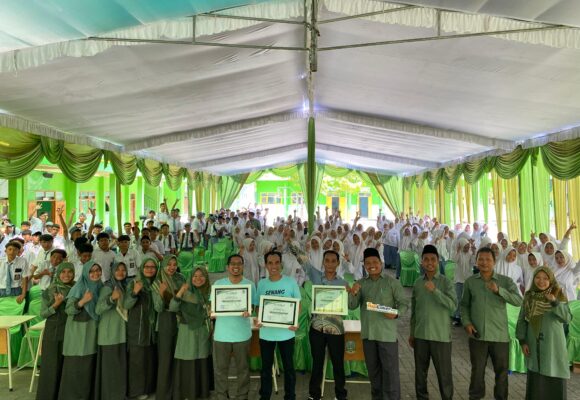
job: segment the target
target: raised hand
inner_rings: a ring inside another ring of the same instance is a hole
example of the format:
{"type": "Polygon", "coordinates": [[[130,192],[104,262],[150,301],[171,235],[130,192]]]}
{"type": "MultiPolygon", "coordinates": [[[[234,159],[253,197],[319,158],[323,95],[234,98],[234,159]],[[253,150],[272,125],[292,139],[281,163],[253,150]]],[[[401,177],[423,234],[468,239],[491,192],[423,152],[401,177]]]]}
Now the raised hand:
{"type": "Polygon", "coordinates": [[[437,288],[436,287],[434,283],[434,282],[429,280],[429,281],[426,282],[424,286],[430,292],[435,292],[433,291],[437,288]]]}
{"type": "Polygon", "coordinates": [[[93,298],[93,293],[88,290],[86,290],[83,296],[79,302],[79,306],[83,306],[87,303],[91,301],[93,298]]]}
{"type": "Polygon", "coordinates": [[[188,285],[187,283],[184,283],[180,288],[176,295],[177,298],[181,298],[186,291],[187,291],[189,286],[188,285]]]}
{"type": "Polygon", "coordinates": [[[116,286],[111,295],[111,300],[115,301],[119,299],[121,296],[121,292],[119,288],[117,287],[116,286]]]}
{"type": "Polygon", "coordinates": [[[161,282],[159,286],[159,294],[162,295],[163,295],[166,290],[167,290],[168,286],[165,282],[161,282]]]}
{"type": "Polygon", "coordinates": [[[496,295],[499,291],[499,289],[497,285],[494,281],[491,281],[486,284],[486,286],[487,288],[494,293],[496,293],[496,295]]]}
{"type": "Polygon", "coordinates": [[[354,283],[351,289],[350,293],[353,295],[357,295],[361,288],[361,285],[357,282],[355,283],[354,283]]]}
{"type": "Polygon", "coordinates": [[[137,280],[138,281],[135,281],[133,289],[133,294],[137,294],[141,291],[143,287],[143,283],[142,282],[137,280]]]}

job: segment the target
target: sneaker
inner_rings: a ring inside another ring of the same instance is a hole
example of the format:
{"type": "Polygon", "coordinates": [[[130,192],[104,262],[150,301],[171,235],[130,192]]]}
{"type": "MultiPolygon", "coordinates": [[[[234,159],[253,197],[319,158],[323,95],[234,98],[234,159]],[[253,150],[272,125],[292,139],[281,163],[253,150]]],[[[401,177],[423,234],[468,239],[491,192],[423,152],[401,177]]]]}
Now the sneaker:
{"type": "Polygon", "coordinates": [[[137,399],[140,400],[144,400],[148,399],[148,395],[146,394],[145,394],[138,396],[137,399]]]}

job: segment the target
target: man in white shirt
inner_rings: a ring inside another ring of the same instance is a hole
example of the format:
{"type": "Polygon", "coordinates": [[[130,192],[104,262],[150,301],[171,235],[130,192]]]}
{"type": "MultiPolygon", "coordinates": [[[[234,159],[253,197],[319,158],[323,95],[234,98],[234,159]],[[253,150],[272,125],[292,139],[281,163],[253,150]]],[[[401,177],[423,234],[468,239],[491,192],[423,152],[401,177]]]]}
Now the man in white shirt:
{"type": "Polygon", "coordinates": [[[118,240],[119,253],[116,254],[114,259],[115,263],[123,262],[127,267],[127,277],[132,280],[137,274],[138,271],[141,264],[141,257],[138,251],[130,247],[130,239],[128,235],[121,235],[118,240]]]}
{"type": "Polygon", "coordinates": [[[169,232],[169,225],[165,223],[161,227],[161,234],[158,240],[161,242],[164,249],[164,254],[166,255],[171,254],[175,254],[177,246],[175,238],[169,232]]]}
{"type": "Polygon", "coordinates": [[[110,235],[104,232],[102,232],[97,235],[97,242],[98,246],[93,252],[93,259],[96,263],[100,265],[102,269],[102,274],[101,278],[103,282],[105,282],[110,279],[113,263],[114,265],[115,253],[110,250],[110,235]]]}
{"type": "Polygon", "coordinates": [[[77,249],[77,256],[78,256],[77,260],[73,263],[75,267],[75,281],[77,281],[81,278],[84,264],[90,260],[91,260],[93,252],[93,246],[86,241],[86,238],[81,238],[76,241],[75,245],[77,249]],[[81,239],[85,239],[84,243],[81,239]]]}
{"type": "Polygon", "coordinates": [[[196,245],[197,244],[201,243],[201,239],[202,239],[205,226],[205,222],[203,218],[203,214],[202,212],[198,212],[196,217],[193,221],[193,232],[196,245]]]}
{"type": "Polygon", "coordinates": [[[159,233],[159,229],[156,227],[152,227],[151,229],[150,227],[150,232],[151,246],[156,248],[158,253],[162,255],[166,254],[165,253],[165,249],[163,244],[161,240],[158,239],[159,233]]]}
{"type": "Polygon", "coordinates": [[[147,236],[142,236],[140,240],[141,245],[138,251],[138,253],[142,261],[145,258],[151,258],[156,259],[159,261],[163,260],[163,255],[159,254],[156,250],[151,247],[151,239],[147,236]]]}
{"type": "Polygon", "coordinates": [[[27,261],[29,268],[33,263],[41,249],[40,241],[41,233],[38,231],[31,235],[31,242],[25,243],[23,256],[27,261]]]}
{"type": "Polygon", "coordinates": [[[25,259],[17,256],[20,250],[20,243],[14,241],[7,244],[5,249],[6,255],[0,258],[0,297],[9,297],[16,296],[16,301],[20,304],[24,301],[28,286],[28,265],[25,259]]]}
{"type": "Polygon", "coordinates": [[[194,232],[191,231],[191,225],[190,223],[186,223],[184,232],[181,233],[179,249],[179,251],[191,251],[194,247],[196,243],[195,241],[195,237],[194,232]]]}
{"type": "Polygon", "coordinates": [[[56,271],[57,267],[66,259],[67,255],[66,251],[61,249],[54,249],[50,252],[50,256],[48,262],[44,262],[42,267],[38,268],[33,276],[33,279],[38,280],[38,284],[42,291],[46,290],[50,285],[53,279],[53,276],[56,271]]]}
{"type": "Polygon", "coordinates": [[[172,211],[171,209],[171,215],[169,219],[168,218],[169,232],[177,239],[179,235],[179,234],[182,230],[182,227],[180,217],[177,209],[173,209],[172,211]]]}
{"type": "Polygon", "coordinates": [[[41,249],[32,264],[30,268],[30,275],[35,279],[40,280],[41,287],[43,286],[48,287],[51,281],[50,260],[50,255],[53,249],[54,251],[53,243],[53,239],[52,235],[48,234],[44,234],[40,236],[40,243],[41,249]]]}
{"type": "Polygon", "coordinates": [[[45,233],[45,226],[48,220],[48,212],[44,211],[37,218],[36,213],[42,208],[40,204],[37,204],[34,211],[30,216],[29,220],[31,224],[31,228],[32,232],[39,231],[44,234],[45,233]]]}

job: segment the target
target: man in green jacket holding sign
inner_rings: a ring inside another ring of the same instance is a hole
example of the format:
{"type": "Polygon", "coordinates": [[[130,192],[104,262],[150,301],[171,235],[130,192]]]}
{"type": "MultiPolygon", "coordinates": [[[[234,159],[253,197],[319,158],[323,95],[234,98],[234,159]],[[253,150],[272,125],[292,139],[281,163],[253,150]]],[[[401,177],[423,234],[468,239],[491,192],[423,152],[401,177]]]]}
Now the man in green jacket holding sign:
{"type": "Polygon", "coordinates": [[[381,276],[383,267],[377,248],[368,248],[363,251],[364,265],[368,276],[354,284],[349,295],[349,309],[355,309],[360,306],[361,314],[361,336],[363,343],[363,350],[371,384],[371,392],[372,400],[400,400],[400,383],[397,336],[397,317],[408,309],[408,300],[399,281],[389,276],[381,276]]]}
{"type": "Polygon", "coordinates": [[[436,247],[432,245],[427,245],[423,247],[421,264],[425,273],[416,280],[413,289],[411,307],[411,325],[409,343],[414,350],[415,368],[415,387],[417,399],[429,399],[427,388],[427,378],[430,361],[432,359],[436,371],[441,399],[450,400],[453,396],[453,388],[451,358],[451,348],[450,317],[456,308],[457,303],[454,285],[446,276],[439,274],[439,255],[436,247]]]}

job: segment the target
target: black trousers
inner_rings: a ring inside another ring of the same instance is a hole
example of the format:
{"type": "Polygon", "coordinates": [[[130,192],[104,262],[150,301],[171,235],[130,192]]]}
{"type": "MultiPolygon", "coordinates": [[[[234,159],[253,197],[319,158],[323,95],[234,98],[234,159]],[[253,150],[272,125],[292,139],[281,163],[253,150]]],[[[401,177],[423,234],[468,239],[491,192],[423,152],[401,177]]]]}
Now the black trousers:
{"type": "Polygon", "coordinates": [[[451,400],[453,396],[453,386],[451,356],[451,342],[441,342],[419,339],[415,339],[414,349],[415,371],[415,386],[417,399],[421,400],[425,400],[429,399],[427,384],[428,371],[431,359],[433,362],[437,377],[441,400],[451,400]]]}
{"type": "Polygon", "coordinates": [[[310,396],[317,400],[321,398],[321,385],[325,372],[323,369],[326,350],[327,347],[332,364],[335,384],[335,395],[338,400],[345,400],[347,397],[347,392],[345,388],[344,355],[345,342],[344,335],[339,335],[323,333],[310,327],[309,336],[313,364],[309,387],[310,396]]]}
{"type": "Polygon", "coordinates": [[[269,341],[260,339],[260,349],[262,362],[260,396],[260,400],[270,400],[272,392],[272,368],[274,361],[276,345],[278,347],[282,361],[284,373],[284,400],[296,400],[295,392],[296,378],[293,360],[295,338],[284,341],[269,341]]]}
{"type": "Polygon", "coordinates": [[[400,400],[401,396],[399,368],[398,342],[386,342],[363,339],[363,349],[367,368],[371,385],[371,396],[372,400],[400,400]]]}
{"type": "Polygon", "coordinates": [[[494,399],[499,400],[503,400],[508,399],[508,379],[509,357],[509,342],[490,342],[477,340],[470,338],[469,342],[470,358],[472,367],[469,391],[469,400],[477,400],[485,397],[485,372],[488,356],[488,354],[491,358],[495,375],[494,399]]]}

